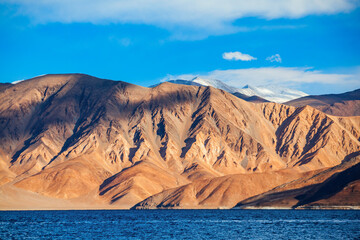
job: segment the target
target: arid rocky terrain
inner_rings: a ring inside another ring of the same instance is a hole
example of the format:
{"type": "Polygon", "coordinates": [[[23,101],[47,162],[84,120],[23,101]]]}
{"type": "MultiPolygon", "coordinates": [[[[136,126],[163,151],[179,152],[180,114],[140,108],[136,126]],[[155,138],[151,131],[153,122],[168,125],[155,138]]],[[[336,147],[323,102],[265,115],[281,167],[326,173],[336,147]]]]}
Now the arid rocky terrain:
{"type": "MultiPolygon", "coordinates": [[[[333,116],[307,105],[298,107],[262,101],[248,102],[222,90],[211,87],[180,85],[166,82],[150,89],[119,81],[105,80],[81,74],[65,74],[61,75],[47,75],[0,87],[0,209],[35,209],[150,208],[222,208],[243,207],[356,207],[360,206],[359,167],[360,143],[360,116],[333,116]]],[[[350,115],[359,111],[358,105],[347,111],[344,104],[340,109],[350,115]]]]}

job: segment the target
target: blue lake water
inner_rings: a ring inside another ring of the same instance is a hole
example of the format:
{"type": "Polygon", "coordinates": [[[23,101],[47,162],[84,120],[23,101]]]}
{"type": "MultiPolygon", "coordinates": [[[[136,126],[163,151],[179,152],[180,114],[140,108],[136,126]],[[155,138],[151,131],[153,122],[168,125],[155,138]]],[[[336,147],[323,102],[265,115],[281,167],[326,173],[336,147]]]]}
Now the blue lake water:
{"type": "Polygon", "coordinates": [[[324,210],[135,210],[131,211],[113,210],[93,210],[89,211],[0,211],[0,239],[360,239],[360,211],[324,210]]]}

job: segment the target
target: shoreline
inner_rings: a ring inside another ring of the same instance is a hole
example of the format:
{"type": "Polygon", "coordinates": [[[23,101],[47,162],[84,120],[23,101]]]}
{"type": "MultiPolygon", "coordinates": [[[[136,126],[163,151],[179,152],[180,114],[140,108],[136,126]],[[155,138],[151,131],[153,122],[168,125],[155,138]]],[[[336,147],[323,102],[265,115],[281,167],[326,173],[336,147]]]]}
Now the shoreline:
{"type": "Polygon", "coordinates": [[[234,208],[179,208],[168,208],[166,209],[162,208],[142,209],[120,208],[68,208],[58,209],[54,208],[50,209],[35,209],[37,208],[31,209],[0,209],[0,212],[4,212],[27,211],[114,211],[112,210],[121,211],[142,211],[165,210],[175,210],[173,211],[180,210],[217,210],[221,211],[228,210],[300,210],[298,211],[305,210],[360,210],[360,206],[322,206],[314,206],[310,207],[300,207],[296,208],[286,207],[256,207],[234,208]]]}

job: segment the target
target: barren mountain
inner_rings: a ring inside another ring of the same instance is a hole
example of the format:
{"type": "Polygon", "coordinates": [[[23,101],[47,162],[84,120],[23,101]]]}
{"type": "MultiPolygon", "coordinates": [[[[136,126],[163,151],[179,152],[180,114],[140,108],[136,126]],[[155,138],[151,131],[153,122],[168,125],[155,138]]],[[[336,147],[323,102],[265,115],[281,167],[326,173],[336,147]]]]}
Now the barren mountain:
{"type": "Polygon", "coordinates": [[[325,208],[358,207],[360,204],[360,161],[359,152],[355,153],[353,158],[346,160],[339,165],[316,174],[314,176],[301,178],[297,180],[279,186],[270,191],[242,201],[236,205],[237,208],[257,208],[261,207],[284,208],[299,208],[320,207],[325,208]]]}
{"type": "Polygon", "coordinates": [[[313,173],[303,173],[296,171],[286,170],[261,173],[243,174],[234,174],[208,179],[196,180],[189,184],[179,187],[163,191],[148,198],[134,206],[134,209],[174,208],[227,208],[233,207],[240,201],[249,197],[272,189],[282,184],[302,177],[313,173]]]}
{"type": "Polygon", "coordinates": [[[146,88],[119,81],[106,80],[80,74],[47,75],[20,82],[0,91],[0,190],[9,208],[12,201],[16,202],[16,193],[21,189],[37,194],[41,199],[48,198],[66,199],[71,202],[97,203],[104,207],[128,208],[146,199],[153,206],[203,207],[214,208],[222,206],[231,207],[241,200],[266,192],[278,186],[305,176],[309,176],[321,170],[339,165],[346,157],[360,150],[360,117],[337,117],[327,115],[309,106],[299,108],[273,103],[254,104],[240,99],[224,91],[212,87],[192,86],[164,83],[152,88],[146,88]]]}
{"type": "Polygon", "coordinates": [[[291,106],[299,107],[307,105],[311,106],[327,114],[338,116],[360,116],[360,89],[358,89],[353,91],[340,94],[315,95],[303,97],[284,103],[291,106]]]}

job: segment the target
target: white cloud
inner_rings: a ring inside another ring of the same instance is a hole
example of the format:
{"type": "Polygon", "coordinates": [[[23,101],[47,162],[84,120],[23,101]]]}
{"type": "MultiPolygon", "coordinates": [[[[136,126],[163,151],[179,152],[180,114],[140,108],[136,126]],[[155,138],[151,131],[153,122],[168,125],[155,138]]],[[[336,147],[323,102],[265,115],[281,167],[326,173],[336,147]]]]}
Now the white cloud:
{"type": "Polygon", "coordinates": [[[18,14],[28,16],[36,23],[60,22],[63,23],[82,22],[98,24],[117,23],[146,24],[155,26],[169,30],[177,37],[185,37],[190,34],[194,35],[199,38],[211,35],[218,35],[247,30],[245,28],[234,26],[233,23],[236,19],[247,17],[256,17],[264,19],[289,18],[299,18],[310,15],[333,14],[351,11],[359,5],[358,0],[278,0],[274,1],[264,0],[224,0],[220,1],[216,0],[138,0],[40,0],[33,1],[25,0],[2,0],[2,3],[12,4],[18,8],[18,14]]]}
{"type": "Polygon", "coordinates": [[[360,74],[351,74],[325,73],[311,68],[289,67],[264,67],[262,68],[234,69],[228,70],[215,70],[204,74],[196,75],[192,74],[176,75],[177,76],[169,75],[163,80],[170,79],[180,79],[189,80],[197,76],[204,78],[220,80],[232,86],[240,88],[247,84],[256,86],[273,84],[271,85],[280,85],[290,87],[297,87],[303,84],[311,84],[316,83],[320,84],[345,85],[351,86],[354,88],[360,88],[360,74]]]}
{"type": "Polygon", "coordinates": [[[222,54],[223,59],[228,60],[234,60],[239,61],[237,60],[244,61],[250,61],[258,59],[254,57],[253,56],[236,51],[237,52],[226,52],[222,54]]]}
{"type": "Polygon", "coordinates": [[[282,61],[282,60],[279,54],[274,54],[276,55],[273,55],[269,57],[266,58],[267,61],[273,62],[277,62],[281,63],[282,61]]]}

